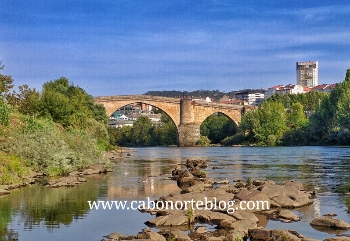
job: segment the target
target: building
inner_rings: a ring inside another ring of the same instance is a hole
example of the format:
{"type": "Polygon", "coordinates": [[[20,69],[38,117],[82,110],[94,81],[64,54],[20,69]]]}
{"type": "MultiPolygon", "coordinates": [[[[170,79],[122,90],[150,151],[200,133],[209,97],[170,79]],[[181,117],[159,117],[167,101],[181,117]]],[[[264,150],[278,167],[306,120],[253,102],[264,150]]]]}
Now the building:
{"type": "Polygon", "coordinates": [[[274,94],[286,95],[287,94],[296,94],[305,93],[305,87],[298,85],[294,85],[290,84],[285,86],[284,85],[280,85],[271,87],[266,91],[265,96],[265,100],[274,94]]]}
{"type": "Polygon", "coordinates": [[[317,86],[316,86],[310,89],[313,91],[324,92],[330,92],[335,88],[336,88],[337,85],[335,84],[322,84],[317,86]]]}
{"type": "Polygon", "coordinates": [[[235,93],[236,99],[242,101],[244,105],[258,105],[264,101],[265,95],[265,90],[263,89],[245,89],[247,90],[242,90],[235,93]]]}
{"type": "Polygon", "coordinates": [[[297,85],[299,85],[309,87],[313,87],[318,85],[318,61],[309,61],[307,62],[296,62],[296,71],[297,85]]]}

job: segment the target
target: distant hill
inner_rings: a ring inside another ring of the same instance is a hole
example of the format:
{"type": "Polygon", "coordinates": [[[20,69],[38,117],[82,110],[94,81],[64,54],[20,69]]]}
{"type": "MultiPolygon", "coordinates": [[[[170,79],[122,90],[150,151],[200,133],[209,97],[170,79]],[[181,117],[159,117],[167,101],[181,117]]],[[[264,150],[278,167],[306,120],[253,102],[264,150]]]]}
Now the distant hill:
{"type": "Polygon", "coordinates": [[[178,98],[184,96],[203,97],[208,97],[212,98],[219,99],[225,95],[229,96],[230,97],[234,97],[234,93],[238,91],[224,92],[222,92],[218,90],[198,90],[189,92],[187,91],[183,91],[185,92],[173,90],[171,91],[149,91],[145,93],[145,95],[160,96],[178,98]]]}

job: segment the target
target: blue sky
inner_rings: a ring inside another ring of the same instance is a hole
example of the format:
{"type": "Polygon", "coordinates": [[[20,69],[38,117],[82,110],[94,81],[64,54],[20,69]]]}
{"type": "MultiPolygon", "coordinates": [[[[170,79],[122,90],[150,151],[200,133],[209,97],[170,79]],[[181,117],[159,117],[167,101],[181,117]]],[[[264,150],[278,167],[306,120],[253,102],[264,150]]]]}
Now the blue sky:
{"type": "Polygon", "coordinates": [[[142,94],[149,90],[177,90],[218,89],[222,91],[229,91],[250,88],[267,88],[274,85],[296,83],[295,65],[297,61],[319,61],[319,83],[332,83],[341,82],[344,78],[346,69],[350,67],[350,3],[346,0],[293,1],[213,0],[192,1],[188,0],[72,0],[68,1],[36,0],[2,0],[0,6],[0,58],[5,66],[3,74],[11,75],[17,86],[25,83],[40,90],[43,83],[64,76],[93,95],[142,94]]]}

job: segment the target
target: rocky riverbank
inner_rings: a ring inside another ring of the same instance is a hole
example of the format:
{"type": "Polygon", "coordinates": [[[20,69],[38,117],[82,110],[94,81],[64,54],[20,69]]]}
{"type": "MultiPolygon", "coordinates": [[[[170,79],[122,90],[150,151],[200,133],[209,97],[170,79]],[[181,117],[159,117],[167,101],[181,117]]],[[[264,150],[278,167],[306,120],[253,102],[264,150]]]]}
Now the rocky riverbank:
{"type": "MultiPolygon", "coordinates": [[[[57,188],[58,187],[72,187],[83,183],[87,180],[82,176],[86,176],[98,174],[112,172],[112,168],[107,168],[100,164],[94,164],[80,171],[73,171],[67,176],[51,179],[41,182],[44,186],[57,188]]],[[[46,174],[37,172],[31,170],[26,176],[22,178],[16,183],[11,184],[7,185],[0,185],[0,196],[2,196],[10,194],[11,190],[33,184],[39,179],[42,179],[46,174]]],[[[117,150],[105,153],[104,155],[111,161],[121,159],[132,155],[132,149],[128,148],[118,148],[117,150]]]]}
{"type": "MultiPolygon", "coordinates": [[[[60,178],[49,179],[41,181],[42,185],[49,187],[55,188],[60,187],[72,187],[86,182],[86,180],[83,176],[94,175],[103,173],[112,172],[112,168],[107,168],[100,164],[94,164],[81,171],[75,171],[71,172],[68,176],[58,177],[60,178]]],[[[33,184],[44,177],[46,176],[42,173],[31,171],[27,176],[21,179],[18,183],[7,185],[0,185],[0,196],[6,195],[10,194],[11,190],[29,185],[33,184]]]]}
{"type": "MultiPolygon", "coordinates": [[[[156,216],[145,223],[150,227],[135,235],[127,236],[117,233],[113,233],[102,239],[103,241],[126,240],[197,240],[226,241],[230,240],[235,241],[243,240],[258,241],[289,240],[294,241],[311,241],[316,239],[311,239],[291,230],[265,230],[262,224],[268,220],[273,220],[287,223],[300,221],[294,210],[312,204],[315,193],[305,189],[302,184],[294,180],[286,181],[278,184],[270,180],[252,180],[232,182],[226,179],[214,183],[202,169],[207,167],[206,162],[201,160],[187,160],[186,169],[175,168],[172,173],[173,178],[181,189],[181,193],[172,193],[154,200],[154,207],[144,207],[139,210],[156,216]],[[216,225],[215,231],[207,230],[204,225],[194,228],[194,224],[200,224],[216,225]],[[170,209],[161,208],[171,204],[176,204],[170,209]],[[157,228],[159,232],[153,231],[149,228],[157,228]],[[186,208],[181,205],[185,203],[189,204],[186,208]],[[187,230],[192,230],[189,234],[183,231],[187,230]]],[[[317,218],[309,224],[316,230],[350,230],[350,224],[329,215],[317,218]]],[[[339,237],[323,239],[327,241],[338,240],[350,240],[350,237],[340,235],[339,237]]]]}

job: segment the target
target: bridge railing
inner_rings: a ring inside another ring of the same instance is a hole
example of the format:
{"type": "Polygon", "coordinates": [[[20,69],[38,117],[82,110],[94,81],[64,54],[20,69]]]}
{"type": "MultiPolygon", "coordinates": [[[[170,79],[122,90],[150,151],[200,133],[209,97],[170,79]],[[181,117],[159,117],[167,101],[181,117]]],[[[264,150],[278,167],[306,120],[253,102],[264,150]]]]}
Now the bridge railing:
{"type": "Polygon", "coordinates": [[[135,100],[147,100],[152,101],[169,102],[174,102],[178,103],[180,102],[180,98],[164,97],[160,96],[142,95],[119,95],[117,96],[100,96],[95,99],[100,100],[130,100],[128,99],[135,100]]]}
{"type": "MultiPolygon", "coordinates": [[[[119,95],[117,96],[100,96],[96,98],[95,99],[102,102],[107,101],[129,100],[133,100],[136,102],[141,101],[139,102],[146,101],[153,101],[160,102],[175,103],[179,104],[180,102],[180,98],[165,97],[161,96],[141,95],[119,95]]],[[[198,106],[204,106],[229,109],[235,109],[239,110],[244,108],[245,106],[229,104],[220,104],[220,102],[206,102],[204,99],[203,101],[197,100],[192,100],[193,104],[197,105],[198,106]]]]}

